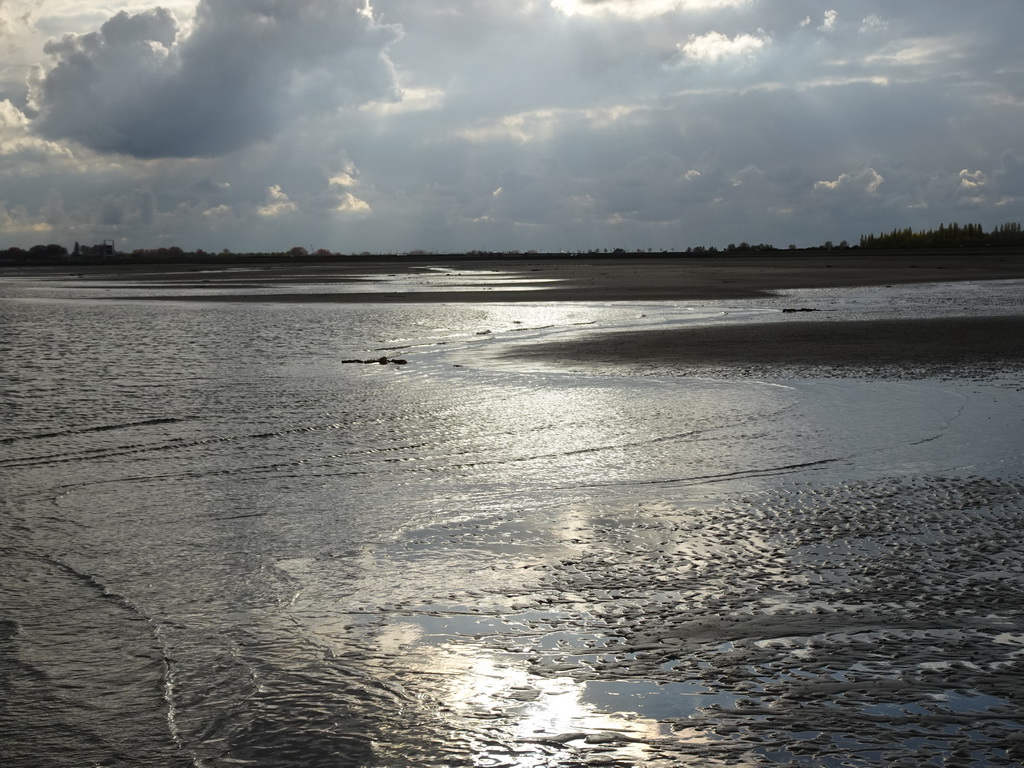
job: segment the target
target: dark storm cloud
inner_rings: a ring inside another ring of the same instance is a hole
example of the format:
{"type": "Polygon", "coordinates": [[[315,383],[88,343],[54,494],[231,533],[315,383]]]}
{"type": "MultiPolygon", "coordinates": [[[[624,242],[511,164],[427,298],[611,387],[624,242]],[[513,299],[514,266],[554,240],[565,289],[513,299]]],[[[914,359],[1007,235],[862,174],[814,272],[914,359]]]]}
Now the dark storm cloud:
{"type": "Polygon", "coordinates": [[[171,13],[161,8],[133,15],[121,12],[105,23],[97,33],[65,36],[46,45],[45,51],[56,64],[34,83],[35,130],[45,138],[74,140],[92,149],[146,158],[220,155],[270,137],[298,116],[396,98],[394,74],[385,49],[399,37],[397,28],[376,23],[362,3],[351,0],[202,0],[197,7],[192,31],[183,37],[171,13]]]}

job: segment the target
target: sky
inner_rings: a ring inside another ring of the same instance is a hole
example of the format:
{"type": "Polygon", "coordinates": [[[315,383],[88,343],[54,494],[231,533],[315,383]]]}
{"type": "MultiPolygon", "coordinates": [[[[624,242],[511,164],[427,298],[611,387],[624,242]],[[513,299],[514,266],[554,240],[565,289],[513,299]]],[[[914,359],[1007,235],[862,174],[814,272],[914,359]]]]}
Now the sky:
{"type": "Polygon", "coordinates": [[[187,250],[278,251],[297,246],[347,253],[502,251],[671,250],[745,242],[804,247],[900,228],[928,229],[954,221],[992,226],[1024,217],[1024,4],[1010,0],[899,2],[875,0],[292,0],[105,0],[0,0],[0,247],[114,241],[122,251],[177,246],[187,250]]]}

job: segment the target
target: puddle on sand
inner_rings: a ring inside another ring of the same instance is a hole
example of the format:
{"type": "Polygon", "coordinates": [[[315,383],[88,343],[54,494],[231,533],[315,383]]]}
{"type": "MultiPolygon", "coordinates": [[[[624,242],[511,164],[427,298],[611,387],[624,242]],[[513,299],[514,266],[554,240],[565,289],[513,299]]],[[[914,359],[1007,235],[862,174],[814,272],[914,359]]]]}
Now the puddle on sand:
{"type": "MultiPolygon", "coordinates": [[[[690,717],[706,706],[731,707],[737,696],[712,692],[696,681],[667,683],[648,679],[606,680],[594,678],[593,662],[614,657],[615,640],[584,631],[568,631],[565,627],[579,621],[579,615],[537,610],[499,616],[468,614],[464,606],[429,606],[422,612],[390,615],[377,640],[386,656],[401,653],[405,663],[436,681],[436,694],[450,727],[464,731],[477,729],[485,721],[491,740],[500,731],[515,766],[590,764],[599,759],[615,765],[654,765],[667,745],[696,745],[708,739],[706,734],[684,734],[671,721],[690,717]]],[[[486,760],[476,765],[503,764],[493,743],[486,760]]]]}
{"type": "Polygon", "coordinates": [[[591,680],[584,683],[584,699],[605,712],[631,712],[647,717],[663,720],[690,717],[711,706],[732,707],[739,697],[731,694],[714,693],[697,682],[671,683],[658,683],[647,680],[635,680],[615,681],[591,680]]]}

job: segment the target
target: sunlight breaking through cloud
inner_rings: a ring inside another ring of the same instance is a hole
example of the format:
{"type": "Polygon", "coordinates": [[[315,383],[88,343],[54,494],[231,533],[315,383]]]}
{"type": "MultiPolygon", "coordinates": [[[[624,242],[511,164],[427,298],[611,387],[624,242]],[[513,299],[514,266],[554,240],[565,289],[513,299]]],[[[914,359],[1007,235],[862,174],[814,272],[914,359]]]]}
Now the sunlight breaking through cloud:
{"type": "Polygon", "coordinates": [[[0,240],[30,248],[44,225],[52,242],[113,240],[126,251],[171,242],[186,248],[281,249],[311,241],[355,252],[557,249],[571,242],[573,248],[722,246],[739,238],[812,246],[898,227],[925,229],[969,215],[989,228],[1005,222],[1024,195],[1024,145],[1019,132],[1024,106],[1014,74],[1024,68],[1017,32],[1024,23],[1024,4],[918,6],[863,0],[852,7],[734,0],[516,0],[501,3],[453,0],[167,0],[112,0],[100,7],[60,0],[0,0],[8,57],[0,71],[0,176],[3,180],[0,240]],[[959,176],[964,167],[988,181],[959,176]]]}

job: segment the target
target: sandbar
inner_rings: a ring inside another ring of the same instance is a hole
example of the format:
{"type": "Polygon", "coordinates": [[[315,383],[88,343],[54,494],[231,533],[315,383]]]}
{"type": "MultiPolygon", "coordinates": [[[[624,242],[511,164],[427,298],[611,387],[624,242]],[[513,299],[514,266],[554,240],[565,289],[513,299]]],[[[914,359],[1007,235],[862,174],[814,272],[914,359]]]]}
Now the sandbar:
{"type": "Polygon", "coordinates": [[[807,321],[785,320],[725,325],[709,325],[599,333],[575,339],[518,347],[509,354],[521,360],[542,360],[574,368],[586,363],[630,365],[665,366],[686,369],[710,367],[753,367],[763,376],[765,367],[795,367],[807,371],[824,365],[839,370],[885,372],[900,368],[924,374],[950,375],[957,371],[978,375],[1020,370],[1024,361],[1024,316],[1002,316],[848,321],[839,320],[807,321]]]}

